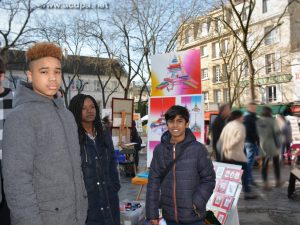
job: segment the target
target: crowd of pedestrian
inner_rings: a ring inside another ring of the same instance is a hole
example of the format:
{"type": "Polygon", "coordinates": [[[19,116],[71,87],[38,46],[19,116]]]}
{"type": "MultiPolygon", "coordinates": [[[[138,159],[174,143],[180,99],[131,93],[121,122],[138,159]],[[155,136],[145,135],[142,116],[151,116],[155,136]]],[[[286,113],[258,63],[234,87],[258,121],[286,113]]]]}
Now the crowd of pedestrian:
{"type": "Polygon", "coordinates": [[[257,109],[257,104],[254,102],[249,102],[246,113],[236,110],[229,113],[227,117],[224,117],[224,108],[229,105],[222,105],[218,116],[212,124],[211,130],[212,142],[217,144],[212,146],[216,154],[216,159],[226,163],[241,165],[243,170],[242,180],[245,200],[258,198],[258,194],[254,192],[252,186],[258,186],[252,175],[252,171],[254,163],[260,163],[262,168],[261,170],[262,180],[264,181],[263,190],[268,191],[272,189],[268,181],[269,162],[272,158],[275,176],[275,187],[279,187],[283,185],[280,174],[280,159],[284,160],[284,156],[288,155],[288,159],[290,164],[290,147],[292,140],[291,126],[288,120],[282,115],[278,115],[276,120],[273,116],[271,107],[263,106],[261,114],[258,117],[256,113],[257,109]],[[220,125],[220,118],[226,118],[222,120],[222,126],[215,126],[217,122],[220,125]]]}

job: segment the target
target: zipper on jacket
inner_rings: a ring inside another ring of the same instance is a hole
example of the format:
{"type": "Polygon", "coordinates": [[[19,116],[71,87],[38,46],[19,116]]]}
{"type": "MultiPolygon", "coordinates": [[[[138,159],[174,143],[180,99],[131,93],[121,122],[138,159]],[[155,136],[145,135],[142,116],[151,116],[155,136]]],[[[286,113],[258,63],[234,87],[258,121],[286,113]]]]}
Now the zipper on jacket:
{"type": "MultiPolygon", "coordinates": [[[[176,162],[173,167],[173,193],[174,209],[175,221],[178,223],[177,205],[176,196],[176,162]]],[[[174,144],[173,147],[173,160],[177,159],[176,158],[176,150],[175,148],[176,144],[174,144]]]]}
{"type": "Polygon", "coordinates": [[[85,145],[82,147],[84,147],[85,157],[86,164],[88,162],[87,153],[85,145]]]}

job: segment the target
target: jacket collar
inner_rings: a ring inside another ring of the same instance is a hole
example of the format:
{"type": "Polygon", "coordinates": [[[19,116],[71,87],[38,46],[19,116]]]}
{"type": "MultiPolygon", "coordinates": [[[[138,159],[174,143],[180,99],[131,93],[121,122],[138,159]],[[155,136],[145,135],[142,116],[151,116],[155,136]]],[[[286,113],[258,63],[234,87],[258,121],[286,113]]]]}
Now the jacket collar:
{"type": "MultiPolygon", "coordinates": [[[[185,134],[185,138],[182,142],[175,144],[180,146],[182,145],[186,145],[194,141],[196,141],[196,139],[194,135],[190,129],[191,128],[186,128],[185,134]]],[[[172,145],[170,141],[171,140],[171,136],[169,131],[167,131],[162,135],[161,140],[161,142],[169,146],[172,145]]]]}

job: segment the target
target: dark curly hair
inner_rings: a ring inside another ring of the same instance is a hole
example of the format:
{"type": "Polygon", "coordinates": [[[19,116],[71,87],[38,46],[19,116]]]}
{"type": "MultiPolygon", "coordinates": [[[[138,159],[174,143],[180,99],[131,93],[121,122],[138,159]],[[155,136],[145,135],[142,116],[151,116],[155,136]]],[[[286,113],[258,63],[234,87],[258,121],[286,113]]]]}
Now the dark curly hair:
{"type": "Polygon", "coordinates": [[[182,116],[185,120],[187,122],[189,122],[189,118],[190,116],[189,111],[184,107],[179,105],[175,105],[171,107],[170,107],[165,114],[165,119],[167,123],[169,119],[170,120],[173,120],[178,114],[178,116],[182,116]]]}

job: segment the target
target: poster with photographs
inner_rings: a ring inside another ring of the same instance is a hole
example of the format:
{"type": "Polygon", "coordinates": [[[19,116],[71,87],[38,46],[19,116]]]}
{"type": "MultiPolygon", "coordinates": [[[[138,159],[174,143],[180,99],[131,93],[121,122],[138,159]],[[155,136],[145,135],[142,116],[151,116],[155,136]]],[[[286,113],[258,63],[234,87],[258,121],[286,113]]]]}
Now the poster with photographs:
{"type": "Polygon", "coordinates": [[[237,190],[239,183],[234,182],[230,181],[229,180],[228,184],[225,194],[229,196],[235,196],[235,194],[237,190]]]}
{"type": "Polygon", "coordinates": [[[221,224],[225,224],[227,217],[227,213],[222,212],[218,212],[217,216],[216,216],[219,221],[221,224]]]}
{"type": "Polygon", "coordinates": [[[217,207],[221,207],[221,205],[223,201],[224,195],[217,193],[214,195],[214,201],[213,199],[212,205],[217,207]]]}
{"type": "Polygon", "coordinates": [[[221,167],[223,166],[219,167],[215,167],[216,178],[222,178],[225,168],[226,167],[221,167]]]}
{"type": "Polygon", "coordinates": [[[243,171],[241,170],[229,168],[226,168],[223,174],[223,179],[229,180],[231,181],[240,182],[241,180],[242,175],[243,171]]]}
{"type": "Polygon", "coordinates": [[[234,198],[230,196],[225,196],[227,195],[223,196],[221,206],[221,208],[226,209],[224,210],[229,211],[231,208],[232,204],[234,200],[234,198]]]}
{"type": "Polygon", "coordinates": [[[219,179],[218,184],[215,189],[215,192],[226,194],[224,193],[226,192],[229,181],[227,180],[220,180],[219,179]]]}
{"type": "Polygon", "coordinates": [[[207,205],[207,209],[213,211],[216,217],[222,225],[234,225],[238,224],[237,208],[237,204],[242,187],[241,183],[241,179],[243,172],[241,166],[237,165],[214,162],[214,169],[216,173],[216,184],[213,195],[211,197],[207,205]]]}

